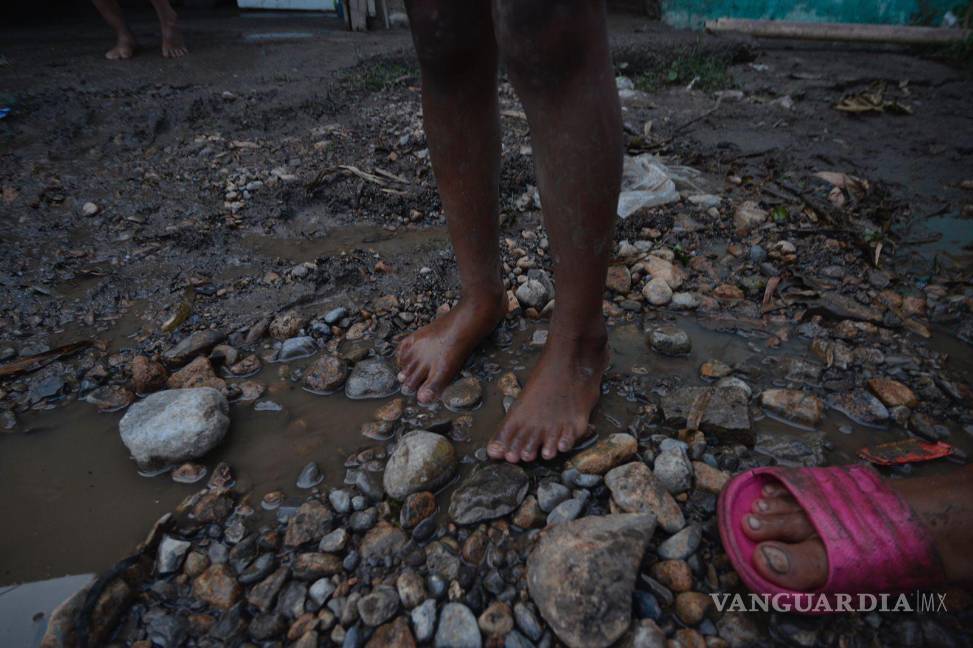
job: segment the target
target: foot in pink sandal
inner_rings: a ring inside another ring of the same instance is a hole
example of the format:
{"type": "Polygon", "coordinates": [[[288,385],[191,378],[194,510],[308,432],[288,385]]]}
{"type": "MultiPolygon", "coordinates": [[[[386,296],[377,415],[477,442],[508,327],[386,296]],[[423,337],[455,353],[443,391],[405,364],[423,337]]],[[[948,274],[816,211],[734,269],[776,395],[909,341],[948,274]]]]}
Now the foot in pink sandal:
{"type": "Polygon", "coordinates": [[[826,595],[825,612],[838,608],[838,594],[900,592],[943,584],[946,580],[963,581],[973,576],[960,548],[973,539],[973,506],[961,504],[973,495],[973,468],[957,469],[950,477],[885,481],[868,465],[827,468],[762,468],[739,474],[724,488],[719,501],[719,527],[724,546],[743,582],[755,593],[778,595],[778,600],[796,611],[807,611],[816,598],[799,595],[809,593],[826,595]],[[952,520],[937,525],[944,511],[953,511],[952,520]]]}

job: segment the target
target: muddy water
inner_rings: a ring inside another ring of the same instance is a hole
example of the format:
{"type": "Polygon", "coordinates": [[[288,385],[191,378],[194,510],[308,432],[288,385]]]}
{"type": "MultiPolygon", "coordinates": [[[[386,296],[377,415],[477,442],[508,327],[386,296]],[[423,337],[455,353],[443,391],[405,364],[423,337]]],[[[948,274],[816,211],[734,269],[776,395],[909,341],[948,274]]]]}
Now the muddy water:
{"type": "MultiPolygon", "coordinates": [[[[8,584],[38,581],[103,570],[130,552],[153,522],[199,486],[175,484],[168,476],[140,477],[117,435],[119,415],[101,414],[82,402],[73,404],[23,417],[25,432],[0,437],[0,471],[5,487],[0,493],[0,518],[8,522],[0,538],[0,583],[8,584]]],[[[204,461],[210,469],[220,460],[230,463],[242,488],[252,491],[255,501],[271,490],[282,490],[297,502],[303,493],[293,485],[300,470],[309,461],[316,461],[325,473],[325,486],[336,487],[344,481],[346,456],[376,443],[360,435],[359,428],[385,400],[351,401],[342,395],[318,396],[283,378],[280,365],[267,365],[256,378],[268,386],[260,402],[271,401],[281,406],[281,411],[256,411],[253,403],[233,404],[229,437],[204,461]]],[[[677,384],[702,384],[697,375],[699,364],[715,357],[737,368],[755,390],[781,382],[782,373],[774,362],[781,356],[807,356],[807,345],[802,341],[791,342],[778,349],[768,349],[763,337],[713,332],[690,319],[677,322],[691,335],[694,347],[689,358],[665,358],[646,350],[642,329],[636,324],[621,325],[611,330],[612,366],[606,392],[592,419],[600,436],[626,428],[642,406],[619,386],[625,375],[638,374],[671,379],[677,384]]],[[[864,428],[832,411],[818,432],[799,429],[755,412],[758,447],[763,439],[797,438],[811,444],[827,441],[827,460],[837,463],[855,460],[855,452],[865,445],[901,438],[901,431],[864,428]]],[[[514,332],[513,341],[503,346],[489,342],[471,361],[474,369],[514,370],[523,381],[540,350],[529,345],[532,329],[514,332]]],[[[502,399],[492,379],[485,383],[485,396],[464,441],[456,444],[467,465],[496,429],[503,417],[502,399]]],[[[18,589],[0,598],[0,632],[27,632],[34,622],[22,610],[50,611],[41,593],[50,591],[49,586],[18,589]]],[[[436,408],[407,410],[407,416],[434,419],[452,414],[436,408]]],[[[967,435],[958,430],[952,441],[968,452],[973,451],[967,435]]]]}

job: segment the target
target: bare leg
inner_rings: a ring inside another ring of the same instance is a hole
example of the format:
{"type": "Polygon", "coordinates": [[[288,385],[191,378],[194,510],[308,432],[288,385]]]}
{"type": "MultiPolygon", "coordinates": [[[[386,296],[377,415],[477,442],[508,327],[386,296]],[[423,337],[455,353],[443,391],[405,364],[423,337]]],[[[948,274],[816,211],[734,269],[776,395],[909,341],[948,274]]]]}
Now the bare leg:
{"type": "Polygon", "coordinates": [[[463,290],[462,300],[450,312],[403,340],[398,349],[399,379],[406,388],[415,391],[421,403],[436,401],[444,387],[454,378],[475,346],[494,329],[504,314],[504,292],[500,276],[498,211],[500,142],[497,90],[497,54],[488,0],[411,0],[406,3],[421,70],[424,122],[432,163],[445,211],[463,290]]]}
{"type": "Polygon", "coordinates": [[[487,449],[491,457],[513,462],[534,460],[539,452],[546,459],[569,450],[587,433],[589,417],[600,395],[600,379],[607,365],[606,331],[602,311],[602,300],[620,184],[622,161],[622,122],[610,56],[603,0],[493,0],[495,29],[510,78],[521,99],[528,118],[545,221],[552,243],[557,298],[548,341],[520,399],[487,449]]]}
{"type": "Polygon", "coordinates": [[[178,58],[187,54],[188,50],[184,44],[181,34],[178,28],[178,16],[171,6],[169,0],[150,0],[159,18],[162,40],[161,50],[164,57],[169,58],[178,58]]]}
{"type": "Polygon", "coordinates": [[[117,0],[93,0],[94,4],[104,19],[114,30],[116,34],[116,45],[106,53],[105,57],[110,60],[122,60],[131,58],[135,54],[136,44],[135,37],[126,24],[120,7],[117,0]]]}
{"type": "MultiPolygon", "coordinates": [[[[779,486],[765,486],[762,499],[755,500],[752,513],[739,521],[745,533],[759,543],[753,557],[755,569],[771,582],[799,591],[811,591],[825,584],[828,572],[828,562],[824,546],[801,507],[779,486]]],[[[906,500],[928,528],[941,558],[947,578],[953,584],[973,584],[973,562],[969,557],[969,550],[973,543],[973,466],[964,466],[945,475],[923,478],[890,480],[886,483],[906,500]]]]}

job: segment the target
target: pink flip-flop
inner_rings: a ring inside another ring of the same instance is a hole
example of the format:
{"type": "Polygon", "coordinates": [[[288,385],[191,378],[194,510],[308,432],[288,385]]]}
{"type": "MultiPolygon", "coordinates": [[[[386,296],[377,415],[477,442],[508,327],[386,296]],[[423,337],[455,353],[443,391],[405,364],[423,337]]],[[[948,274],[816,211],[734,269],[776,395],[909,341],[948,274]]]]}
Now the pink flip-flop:
{"type": "Polygon", "coordinates": [[[887,487],[873,468],[863,465],[817,468],[758,468],[737,475],[723,489],[718,502],[719,528],[724,548],[741,579],[753,593],[771,595],[794,611],[815,613],[834,611],[840,600],[837,595],[898,593],[940,584],[945,580],[942,565],[928,530],[899,495],[887,487]],[[795,591],[778,586],[761,576],[752,563],[757,544],[744,533],[741,524],[743,517],[752,512],[753,502],[761,496],[761,489],[772,482],[783,486],[802,507],[825,547],[828,561],[828,577],[824,586],[812,593],[795,591]],[[807,609],[809,594],[827,598],[827,604],[816,610],[807,609]]]}

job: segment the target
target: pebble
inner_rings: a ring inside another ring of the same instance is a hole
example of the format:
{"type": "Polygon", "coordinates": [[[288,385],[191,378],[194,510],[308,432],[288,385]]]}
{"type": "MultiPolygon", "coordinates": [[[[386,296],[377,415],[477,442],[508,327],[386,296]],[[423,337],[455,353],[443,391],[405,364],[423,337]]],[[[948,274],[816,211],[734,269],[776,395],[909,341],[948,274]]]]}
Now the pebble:
{"type": "Polygon", "coordinates": [[[357,605],[358,612],[361,619],[366,625],[373,627],[378,626],[390,620],[398,610],[399,604],[399,598],[395,588],[388,586],[380,585],[372,590],[372,592],[360,598],[357,605]]]}
{"type": "Polygon", "coordinates": [[[190,484],[196,483],[204,479],[207,474],[207,469],[204,465],[192,463],[186,463],[173,470],[171,476],[172,480],[177,483],[190,484]]]}
{"type": "Polygon", "coordinates": [[[654,514],[660,527],[670,533],[675,533],[685,527],[685,519],[682,511],[671,495],[655,477],[647,466],[640,461],[636,461],[615,468],[605,476],[605,483],[611,492],[612,499],[621,510],[630,513],[648,512],[654,514]]]}
{"type": "Polygon", "coordinates": [[[334,392],[344,384],[348,375],[347,364],[341,359],[332,355],[323,355],[314,362],[307,370],[304,375],[304,385],[309,391],[326,394],[334,392]]]}
{"type": "Polygon", "coordinates": [[[397,377],[397,372],[392,364],[384,358],[375,358],[359,361],[353,368],[345,383],[345,393],[348,398],[355,399],[361,399],[384,398],[396,392],[398,388],[397,377]]]}
{"type": "Polygon", "coordinates": [[[166,535],[161,540],[158,548],[157,555],[156,569],[159,574],[168,574],[178,571],[181,567],[185,556],[192,544],[188,541],[179,539],[166,535]]]}
{"type": "Polygon", "coordinates": [[[307,490],[315,487],[323,481],[324,476],[315,462],[308,462],[301,471],[296,482],[298,488],[307,490]]]}
{"type": "Polygon", "coordinates": [[[328,496],[329,502],[336,512],[343,514],[347,514],[351,509],[351,495],[347,491],[338,489],[330,492],[328,496]]]}
{"type": "Polygon", "coordinates": [[[668,304],[672,300],[673,292],[668,283],[660,277],[653,277],[643,288],[642,293],[644,298],[653,306],[662,306],[668,304]]]}
{"type": "MultiPolygon", "coordinates": [[[[602,475],[618,465],[628,460],[636,454],[638,449],[638,442],[632,435],[621,433],[615,433],[604,439],[600,439],[595,445],[580,452],[571,459],[570,464],[580,473],[598,475],[602,475]]],[[[580,486],[577,476],[573,483],[580,486]]]]}
{"type": "Polygon", "coordinates": [[[397,444],[386,465],[383,478],[384,489],[393,499],[402,500],[412,493],[435,490],[446,483],[454,474],[457,464],[456,450],[448,439],[438,434],[421,430],[417,430],[404,435],[397,444]]]}
{"type": "Polygon", "coordinates": [[[660,544],[657,550],[658,556],[665,560],[685,560],[695,552],[699,546],[702,538],[702,529],[697,525],[693,524],[686,527],[660,544]]]}
{"type": "Polygon", "coordinates": [[[350,535],[346,529],[342,528],[338,528],[322,537],[318,547],[319,551],[326,553],[339,553],[344,550],[348,543],[350,535]]]}
{"type": "Polygon", "coordinates": [[[537,491],[536,500],[542,511],[549,513],[561,503],[571,497],[571,490],[559,482],[545,481],[538,486],[537,491]]]}
{"type": "Polygon", "coordinates": [[[674,495],[689,490],[692,486],[693,469],[685,450],[678,448],[663,451],[657,456],[654,463],[653,474],[666,489],[674,495]]]}
{"type": "Polygon", "coordinates": [[[683,329],[670,325],[664,325],[652,329],[648,334],[648,342],[650,347],[657,352],[664,355],[677,356],[689,354],[692,349],[691,341],[688,335],[683,329]]]}
{"type": "Polygon", "coordinates": [[[441,399],[444,405],[449,409],[453,411],[460,411],[473,409],[482,401],[483,389],[479,380],[474,377],[465,377],[454,382],[443,391],[441,399]]]}
{"type": "Polygon", "coordinates": [[[564,501],[557,505],[550,513],[547,518],[547,525],[551,526],[575,519],[579,516],[584,506],[584,500],[573,498],[564,501]]]}
{"type": "Polygon", "coordinates": [[[275,354],[273,358],[274,362],[286,362],[309,357],[317,352],[317,344],[313,337],[306,336],[289,338],[285,340],[275,354]]]}
{"type": "Polygon", "coordinates": [[[543,633],[543,628],[535,613],[530,606],[522,602],[517,602],[514,607],[514,614],[517,627],[532,641],[539,641],[543,633]]]}
{"type": "Polygon", "coordinates": [[[439,616],[438,626],[435,634],[434,643],[435,648],[481,648],[482,640],[477,619],[467,606],[456,602],[452,602],[444,605],[439,616]]]}
{"type": "Polygon", "coordinates": [[[527,474],[518,466],[504,462],[498,462],[479,466],[470,473],[453,493],[450,499],[449,514],[453,521],[462,525],[470,525],[505,515],[517,509],[526,495],[529,485],[527,474]]]}
{"type": "Polygon", "coordinates": [[[806,426],[815,427],[819,424],[823,417],[825,408],[823,402],[817,397],[807,392],[791,389],[768,389],[760,394],[761,405],[769,412],[784,419],[806,426]]]}
{"type": "Polygon", "coordinates": [[[436,626],[437,614],[436,601],[433,599],[427,599],[420,605],[414,608],[410,613],[411,620],[416,642],[421,644],[431,640],[436,626]]]}

